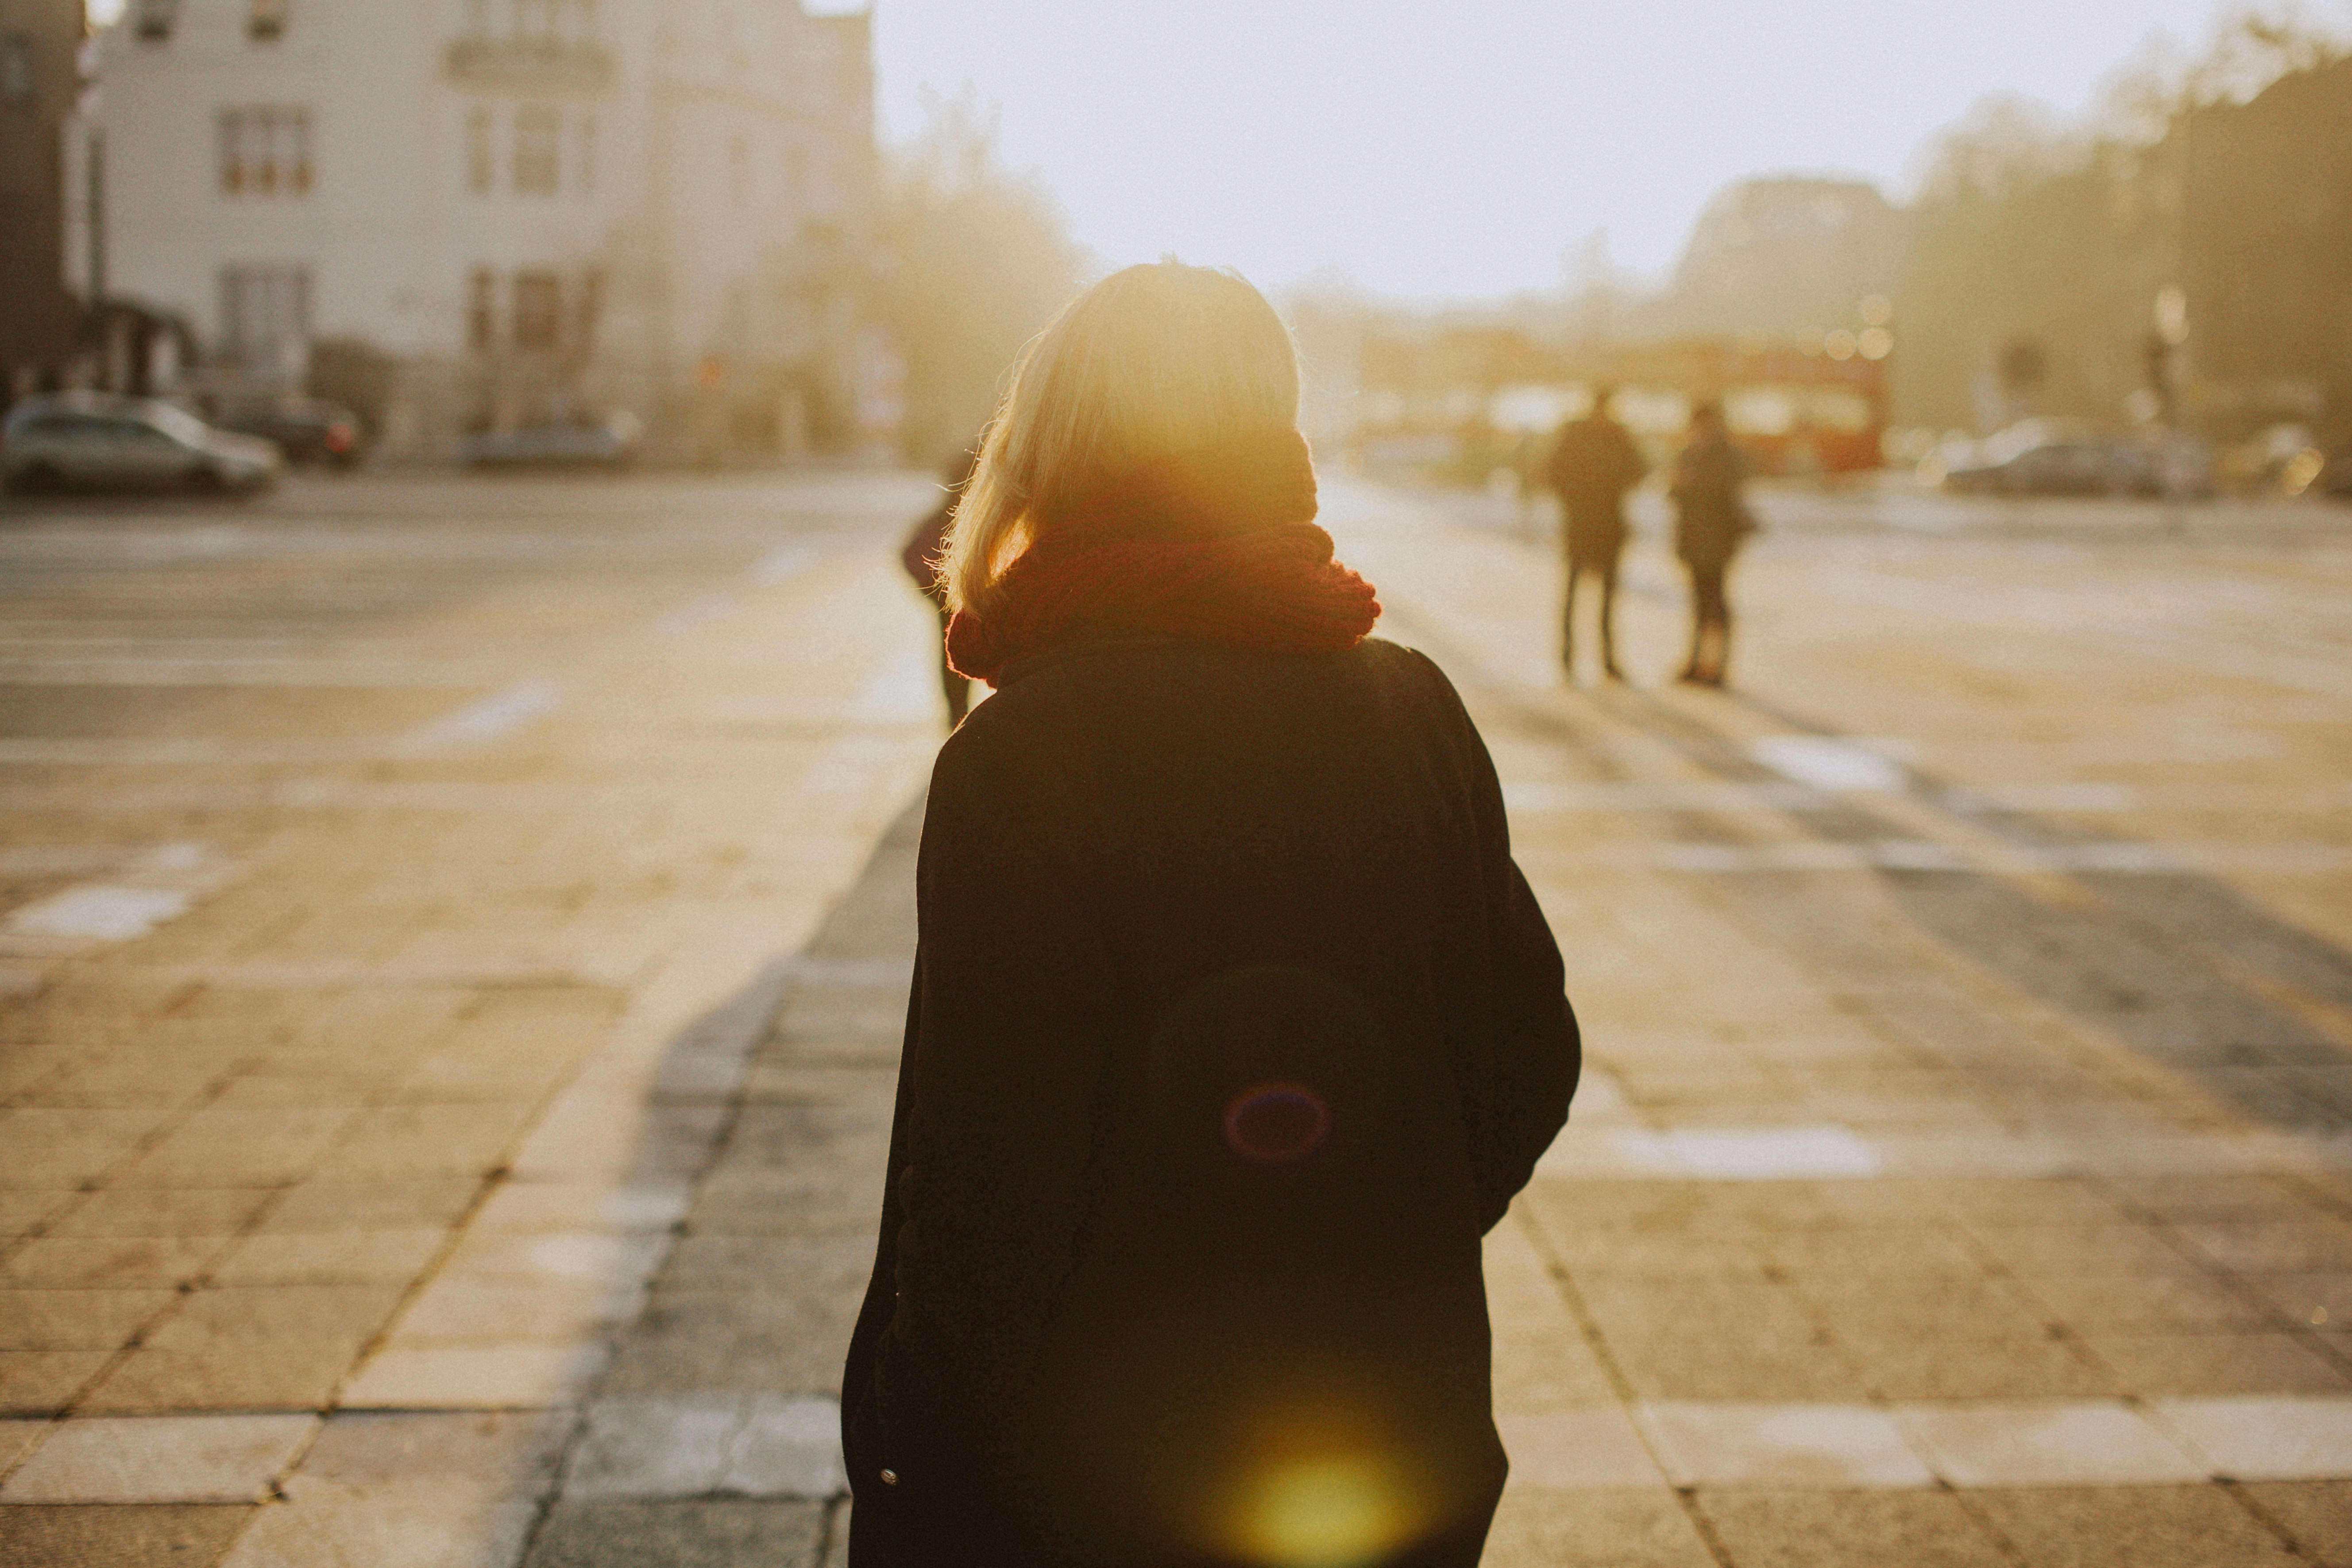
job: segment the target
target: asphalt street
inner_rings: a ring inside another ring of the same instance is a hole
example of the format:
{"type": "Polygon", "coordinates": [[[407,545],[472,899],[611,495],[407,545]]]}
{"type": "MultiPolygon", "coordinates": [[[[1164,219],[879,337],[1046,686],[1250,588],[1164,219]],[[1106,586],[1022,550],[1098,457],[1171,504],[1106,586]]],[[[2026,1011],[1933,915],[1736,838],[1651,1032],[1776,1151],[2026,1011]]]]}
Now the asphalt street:
{"type": "MultiPolygon", "coordinates": [[[[911,932],[911,855],[938,717],[929,612],[897,574],[895,540],[932,495],[923,477],[876,474],[508,481],[373,474],[293,483],[260,502],[60,500],[0,516],[0,1563],[597,1567],[837,1563],[846,1519],[831,1401],[871,1241],[911,932]]],[[[1562,680],[1553,547],[1505,503],[1330,478],[1324,519],[1382,594],[1382,634],[1428,650],[1462,688],[1504,778],[1518,853],[1560,937],[1590,1053],[1575,1116],[1489,1248],[1499,1416],[1514,1472],[1488,1561],[1500,1567],[2352,1563],[2352,510],[2318,505],[1949,502],[1899,487],[1765,493],[1766,531],[1734,579],[1739,633],[1728,691],[1674,687],[1684,599],[1648,505],[1620,605],[1629,686],[1562,680]]]]}

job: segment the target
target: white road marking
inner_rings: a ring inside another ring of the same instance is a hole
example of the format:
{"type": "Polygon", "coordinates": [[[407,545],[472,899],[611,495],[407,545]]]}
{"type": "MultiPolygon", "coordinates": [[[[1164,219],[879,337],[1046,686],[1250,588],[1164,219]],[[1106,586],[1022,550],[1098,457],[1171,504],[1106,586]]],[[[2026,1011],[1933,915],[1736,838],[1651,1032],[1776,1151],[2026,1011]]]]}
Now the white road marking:
{"type": "Polygon", "coordinates": [[[1829,793],[1899,792],[1909,788],[1909,773],[1884,753],[1884,748],[1855,741],[1801,735],[1782,735],[1761,738],[1750,746],[1750,754],[1757,762],[1789,779],[1829,793]]]}
{"type": "Polygon", "coordinates": [[[489,743],[512,733],[555,710],[564,699],[562,688],[552,681],[533,678],[517,681],[503,689],[456,711],[413,733],[401,747],[408,752],[424,752],[489,743]]]}
{"type": "Polygon", "coordinates": [[[1855,1179],[1878,1176],[1885,1169],[1878,1154],[1851,1130],[1838,1124],[1786,1127],[1683,1129],[1661,1132],[1627,1131],[1613,1134],[1615,1151],[1632,1163],[1700,1180],[1855,1179]]]}
{"type": "Polygon", "coordinates": [[[93,884],[71,888],[12,911],[6,927],[11,935],[115,942],[134,940],[186,912],[194,900],[191,892],[178,889],[93,884]]]}

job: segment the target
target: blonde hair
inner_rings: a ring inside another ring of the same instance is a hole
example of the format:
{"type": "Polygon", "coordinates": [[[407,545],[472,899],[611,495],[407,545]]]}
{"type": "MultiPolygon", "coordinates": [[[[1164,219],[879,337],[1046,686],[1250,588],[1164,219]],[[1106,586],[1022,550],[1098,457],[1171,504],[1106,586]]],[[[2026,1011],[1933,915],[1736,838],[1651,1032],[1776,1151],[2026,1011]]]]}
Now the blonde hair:
{"type": "Polygon", "coordinates": [[[1169,455],[1296,426],[1299,392],[1298,363],[1287,329],[1258,290],[1237,274],[1168,261],[1129,268],[1104,279],[1068,302],[1024,349],[982,444],[977,468],[959,503],[940,572],[950,606],[987,616],[1004,571],[1024,550],[1083,500],[1145,463],[1169,455]]]}

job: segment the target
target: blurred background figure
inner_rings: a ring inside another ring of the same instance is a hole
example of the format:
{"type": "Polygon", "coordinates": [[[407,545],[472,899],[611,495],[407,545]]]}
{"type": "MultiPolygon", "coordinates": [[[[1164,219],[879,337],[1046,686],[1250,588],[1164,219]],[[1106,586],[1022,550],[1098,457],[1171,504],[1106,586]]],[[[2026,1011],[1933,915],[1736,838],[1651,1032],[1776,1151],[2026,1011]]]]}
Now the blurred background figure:
{"type": "Polygon", "coordinates": [[[1567,575],[1562,615],[1562,665],[1570,682],[1575,679],[1575,614],[1580,579],[1591,573],[1600,585],[1600,638],[1603,673],[1610,679],[1624,679],[1614,654],[1613,615],[1619,562],[1627,532],[1623,509],[1625,494],[1647,473],[1647,466],[1629,433],[1611,414],[1613,388],[1598,389],[1589,413],[1560,426],[1551,455],[1550,480],[1562,503],[1567,575]]]}
{"type": "Polygon", "coordinates": [[[970,709],[970,680],[955,670],[946,653],[945,635],[950,616],[946,591],[940,576],[940,565],[957,507],[976,467],[979,443],[976,438],[971,447],[959,454],[941,469],[946,489],[938,507],[916,524],[902,547],[901,560],[906,572],[938,611],[940,624],[940,672],[950,730],[960,725],[970,709]]]}
{"type": "Polygon", "coordinates": [[[1721,405],[1704,402],[1693,411],[1686,442],[1676,462],[1671,490],[1676,509],[1675,546],[1690,574],[1693,614],[1692,641],[1687,663],[1678,679],[1686,683],[1720,687],[1726,681],[1731,622],[1726,589],[1726,572],[1744,539],[1756,526],[1743,497],[1746,459],[1730,439],[1721,405]]]}

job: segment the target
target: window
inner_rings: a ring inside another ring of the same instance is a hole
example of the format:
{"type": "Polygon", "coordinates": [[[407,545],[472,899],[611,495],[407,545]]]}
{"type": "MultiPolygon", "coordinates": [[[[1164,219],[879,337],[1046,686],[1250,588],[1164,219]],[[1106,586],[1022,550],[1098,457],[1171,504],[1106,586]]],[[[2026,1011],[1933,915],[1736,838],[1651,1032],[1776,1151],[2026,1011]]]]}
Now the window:
{"type": "Polygon", "coordinates": [[[223,342],[231,359],[250,369],[290,373],[299,370],[308,343],[310,284],[307,268],[288,266],[235,267],[223,272],[223,342]]]}
{"type": "Polygon", "coordinates": [[[495,350],[497,339],[496,287],[494,274],[488,268],[476,268],[469,274],[467,294],[467,338],[469,350],[477,355],[488,355],[495,350]]]}
{"type": "Polygon", "coordinates": [[[29,102],[33,94],[32,40],[24,34],[13,33],[0,39],[0,103],[14,106],[29,102]]]}
{"type": "Polygon", "coordinates": [[[223,110],[218,120],[222,190],[231,196],[305,196],[310,192],[313,179],[310,110],[303,108],[265,108],[223,110]]]}
{"type": "Polygon", "coordinates": [[[593,113],[581,115],[575,128],[574,182],[578,194],[584,196],[594,193],[597,176],[598,122],[593,113]]]}
{"type": "Polygon", "coordinates": [[[468,114],[466,130],[467,178],[468,189],[475,195],[488,195],[493,188],[495,165],[493,118],[488,109],[476,108],[468,114]]]}
{"type": "Polygon", "coordinates": [[[552,272],[528,272],[516,275],[513,284],[513,347],[520,353],[552,353],[561,345],[561,282],[552,272]]]}
{"type": "Polygon", "coordinates": [[[249,0],[247,27],[247,39],[257,42],[272,42],[282,38],[288,29],[289,0],[249,0]]]}
{"type": "Polygon", "coordinates": [[[138,0],[135,27],[136,37],[143,41],[158,43],[167,41],[172,34],[176,18],[177,0],[138,0]]]}
{"type": "Polygon", "coordinates": [[[554,195],[559,187],[560,165],[560,120],[556,110],[533,106],[520,110],[516,116],[513,157],[513,188],[520,194],[554,195]]]}

